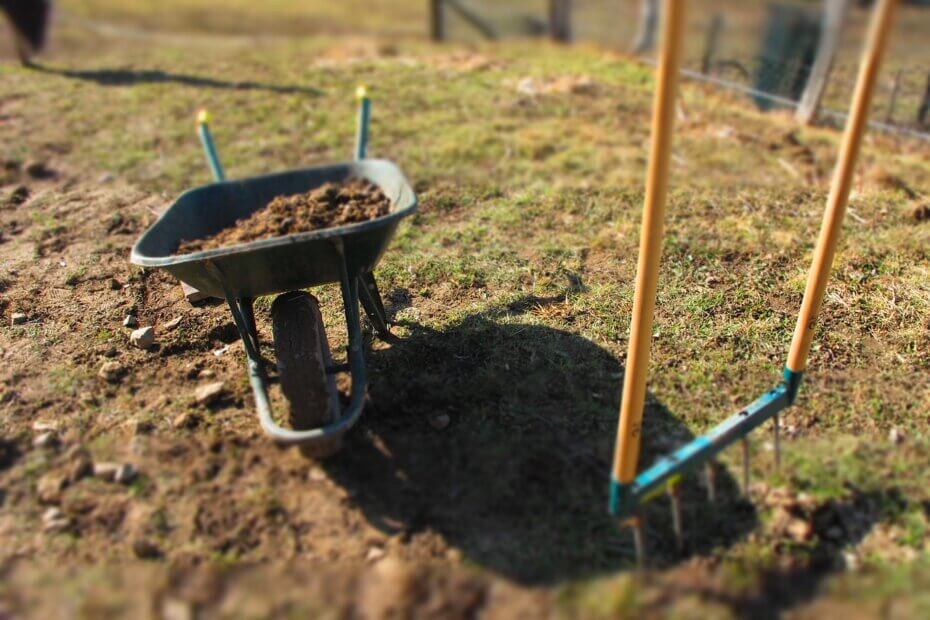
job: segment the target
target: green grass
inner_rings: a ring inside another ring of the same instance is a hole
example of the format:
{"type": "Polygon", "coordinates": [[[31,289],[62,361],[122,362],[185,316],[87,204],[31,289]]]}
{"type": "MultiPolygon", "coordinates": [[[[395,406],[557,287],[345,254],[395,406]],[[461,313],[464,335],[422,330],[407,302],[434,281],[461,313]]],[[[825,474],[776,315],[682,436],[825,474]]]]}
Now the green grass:
{"type": "MultiPolygon", "coordinates": [[[[308,40],[199,46],[195,55],[171,43],[106,42],[93,50],[51,56],[44,72],[3,65],[2,110],[18,119],[0,127],[0,158],[46,157],[91,184],[104,170],[148,192],[178,193],[210,179],[194,131],[195,110],[206,105],[214,115],[213,132],[230,178],[348,158],[352,146],[355,85],[366,82],[374,95],[373,154],[399,162],[421,196],[421,212],[404,225],[377,273],[383,292],[408,294],[414,305],[398,332],[413,336],[425,354],[481,355],[501,363],[477,364],[459,396],[475,416],[468,424],[493,462],[519,445],[524,412],[547,387],[549,375],[527,387],[514,385],[515,370],[529,363],[519,333],[566,332],[621,362],[625,353],[633,290],[652,81],[648,67],[588,49],[565,49],[527,43],[437,50],[414,40],[361,47],[323,36],[308,40]],[[520,94],[515,86],[528,75],[543,83],[568,75],[587,75],[597,83],[594,94],[520,94]],[[516,435],[508,438],[486,420],[499,420],[516,435]],[[474,389],[500,397],[492,403],[473,395],[474,389]],[[533,299],[520,312],[500,310],[533,299]]],[[[688,83],[677,138],[650,374],[653,408],[668,411],[667,427],[680,434],[704,430],[775,383],[787,350],[839,137],[829,129],[796,129],[783,116],[758,114],[747,102],[688,83]],[[813,150],[817,161],[806,164],[785,138],[790,131],[813,150]],[[780,159],[800,170],[801,179],[787,173],[780,159]]],[[[784,421],[799,430],[786,443],[786,469],[775,479],[828,503],[866,497],[878,504],[873,522],[902,532],[894,544],[912,549],[919,559],[904,563],[861,551],[867,571],[825,581],[828,596],[868,602],[902,596],[927,579],[926,456],[930,407],[929,226],[910,219],[911,201],[865,174],[858,178],[834,271],[802,395],[784,421]],[[903,446],[891,446],[886,437],[894,426],[908,434],[903,446]]],[[[561,339],[534,348],[554,376],[598,376],[603,395],[577,394],[580,416],[552,418],[570,430],[604,438],[608,460],[619,375],[560,352],[561,339]]],[[[569,616],[610,617],[661,607],[629,574],[561,583],[560,604],[569,616]]],[[[727,588],[750,608],[764,575],[781,567],[786,554],[764,533],[707,553],[727,567],[727,588]]],[[[122,5],[86,0],[69,5],[86,14],[105,6],[128,23],[229,33],[238,28],[214,12],[200,16],[184,2],[122,5]]],[[[922,146],[875,136],[866,143],[862,162],[900,177],[923,197],[930,193],[930,169],[922,146]]],[[[540,564],[593,558],[602,574],[617,567],[619,555],[610,550],[547,549],[533,549],[540,564]]],[[[711,598],[687,595],[675,600],[681,614],[728,615],[732,610],[711,598]]],[[[273,2],[260,8],[266,19],[299,24],[294,3],[273,2]]],[[[37,240],[64,232],[52,214],[34,212],[37,240]]],[[[324,24],[358,10],[357,3],[331,3],[321,13],[324,24]]],[[[770,457],[755,434],[756,480],[769,475],[770,457]]],[[[74,392],[83,378],[58,369],[51,377],[60,390],[74,392]]],[[[799,562],[828,552],[816,541],[786,553],[799,562]]],[[[225,9],[238,20],[258,19],[259,9],[238,1],[225,9]]],[[[411,380],[427,394],[441,393],[446,387],[425,373],[411,380]]],[[[321,295],[328,320],[342,312],[332,292],[321,295]]],[[[65,282],[77,285],[87,270],[77,266],[65,282]]],[[[548,515],[568,531],[575,525],[568,516],[548,515]]],[[[925,610],[926,598],[914,593],[907,604],[925,610]]],[[[419,3],[403,3],[401,10],[419,18],[419,3]]],[[[361,29],[377,29],[376,17],[365,16],[361,29]]],[[[540,541],[553,532],[539,529],[529,539],[540,541]]],[[[108,343],[113,334],[102,328],[95,338],[108,343]]],[[[662,427],[647,441],[663,444],[662,427]]],[[[581,549],[589,541],[579,534],[571,539],[581,549]]],[[[489,486],[509,484],[506,472],[489,486]]]]}

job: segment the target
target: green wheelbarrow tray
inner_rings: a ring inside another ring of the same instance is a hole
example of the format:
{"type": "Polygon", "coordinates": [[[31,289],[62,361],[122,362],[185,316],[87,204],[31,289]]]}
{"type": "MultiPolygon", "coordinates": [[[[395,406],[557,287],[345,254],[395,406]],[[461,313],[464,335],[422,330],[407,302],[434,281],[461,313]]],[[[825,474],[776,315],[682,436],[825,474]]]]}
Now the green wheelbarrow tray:
{"type": "Polygon", "coordinates": [[[386,314],[372,272],[390,242],[401,219],[415,212],[418,200],[398,166],[386,160],[363,160],[308,168],[245,179],[215,183],[184,192],[141,237],[132,250],[131,262],[146,268],[162,268],[205,293],[226,300],[246,350],[250,379],[262,428],[274,441],[287,445],[329,445],[355,424],[361,414],[367,382],[363,355],[359,305],[360,301],[379,335],[387,336],[386,314]],[[321,428],[298,430],[282,427],[273,420],[268,394],[268,379],[264,369],[254,317],[254,299],[259,296],[282,293],[334,282],[340,282],[348,330],[348,367],[330,367],[325,370],[331,374],[347,369],[353,376],[349,403],[336,420],[321,428]],[[308,192],[328,182],[341,182],[351,178],[363,178],[377,185],[391,201],[391,213],[369,221],[175,256],[180,241],[208,237],[261,209],[277,196],[308,192]]]}

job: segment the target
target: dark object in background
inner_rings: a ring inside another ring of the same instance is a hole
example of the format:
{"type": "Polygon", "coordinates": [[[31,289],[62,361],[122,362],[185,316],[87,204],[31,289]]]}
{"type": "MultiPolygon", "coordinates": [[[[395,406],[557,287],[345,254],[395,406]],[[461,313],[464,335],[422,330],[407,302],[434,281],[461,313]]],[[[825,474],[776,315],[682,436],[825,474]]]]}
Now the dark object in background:
{"type": "MultiPolygon", "coordinates": [[[[759,54],[754,88],[762,92],[780,96],[796,102],[800,99],[809,76],[819,43],[821,26],[819,13],[792,5],[774,4],[769,6],[769,14],[762,48],[759,54]]],[[[754,97],[755,102],[760,109],[767,110],[777,105],[768,99],[763,97],[754,97]]]]}
{"type": "Polygon", "coordinates": [[[0,8],[8,17],[13,27],[17,50],[22,65],[31,65],[31,57],[43,48],[46,40],[47,29],[51,12],[51,0],[0,0],[0,8]]]}

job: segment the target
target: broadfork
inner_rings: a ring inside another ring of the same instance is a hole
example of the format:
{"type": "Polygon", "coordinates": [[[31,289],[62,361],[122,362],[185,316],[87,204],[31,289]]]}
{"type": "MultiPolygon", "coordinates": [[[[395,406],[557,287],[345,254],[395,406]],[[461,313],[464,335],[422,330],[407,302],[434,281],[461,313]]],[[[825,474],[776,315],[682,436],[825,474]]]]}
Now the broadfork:
{"type": "Polygon", "coordinates": [[[632,527],[638,562],[645,562],[646,545],[641,506],[666,491],[670,496],[677,548],[683,548],[683,532],[679,486],[684,475],[703,466],[707,469],[708,497],[715,500],[716,454],[739,440],[743,447],[743,492],[749,493],[749,447],[747,435],[765,422],[773,419],[776,467],[780,461],[779,413],[794,403],[806,366],[813,336],[837,246],[878,72],[898,0],[878,0],[875,6],[819,234],[796,327],[781,383],[704,435],[696,438],[637,475],[646,387],[662,241],[675,108],[683,44],[686,0],[664,0],[662,8],[662,36],[652,120],[652,133],[629,344],[609,497],[609,512],[632,527]]]}

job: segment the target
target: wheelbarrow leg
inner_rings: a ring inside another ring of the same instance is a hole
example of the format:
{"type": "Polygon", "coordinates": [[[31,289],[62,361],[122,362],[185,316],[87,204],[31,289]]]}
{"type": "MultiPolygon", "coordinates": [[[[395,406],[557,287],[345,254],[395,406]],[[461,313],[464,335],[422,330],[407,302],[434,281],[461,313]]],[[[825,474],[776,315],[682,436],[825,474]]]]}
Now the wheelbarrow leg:
{"type": "Polygon", "coordinates": [[[359,298],[364,309],[375,329],[379,337],[383,339],[390,336],[386,313],[376,281],[372,272],[366,272],[360,275],[359,298]]]}

